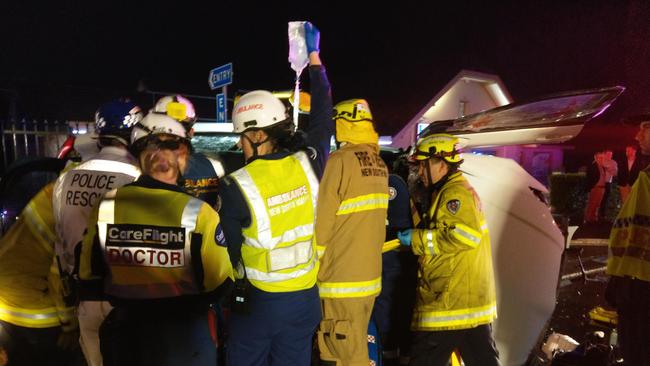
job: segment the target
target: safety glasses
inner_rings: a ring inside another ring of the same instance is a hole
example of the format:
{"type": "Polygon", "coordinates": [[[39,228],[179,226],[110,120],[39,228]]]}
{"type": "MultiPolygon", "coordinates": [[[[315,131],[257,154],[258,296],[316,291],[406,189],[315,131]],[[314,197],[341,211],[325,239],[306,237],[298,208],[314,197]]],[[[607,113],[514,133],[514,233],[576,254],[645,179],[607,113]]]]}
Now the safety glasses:
{"type": "Polygon", "coordinates": [[[145,141],[146,144],[146,148],[150,148],[154,147],[160,149],[176,150],[180,148],[181,144],[185,143],[185,139],[178,137],[173,137],[162,139],[156,135],[152,135],[147,137],[145,141]]]}
{"type": "Polygon", "coordinates": [[[187,140],[177,136],[172,136],[166,135],[164,139],[162,139],[157,135],[150,135],[137,141],[132,147],[136,155],[147,149],[157,149],[178,150],[182,144],[188,144],[187,140]]]}

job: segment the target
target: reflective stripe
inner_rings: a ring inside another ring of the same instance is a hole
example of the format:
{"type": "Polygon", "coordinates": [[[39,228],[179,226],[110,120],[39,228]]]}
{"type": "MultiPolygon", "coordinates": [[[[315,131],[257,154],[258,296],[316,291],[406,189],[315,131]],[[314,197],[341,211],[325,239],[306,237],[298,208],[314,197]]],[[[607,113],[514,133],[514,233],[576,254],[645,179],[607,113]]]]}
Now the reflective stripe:
{"type": "Polygon", "coordinates": [[[249,237],[245,237],[244,244],[255,248],[265,249],[274,248],[281,243],[287,243],[295,241],[300,238],[309,236],[313,236],[314,232],[314,227],[313,223],[309,224],[298,226],[292,230],[285,231],[281,236],[276,237],[272,237],[264,241],[257,239],[249,237]]]}
{"type": "MultiPolygon", "coordinates": [[[[251,214],[255,215],[258,232],[257,238],[245,237],[245,244],[256,248],[271,249],[283,242],[288,242],[295,241],[297,238],[314,235],[313,223],[296,227],[292,230],[284,232],[280,237],[272,237],[269,214],[263,197],[248,171],[245,168],[231,174],[240,185],[243,192],[249,201],[253,209],[251,214]]],[[[311,168],[308,161],[303,162],[301,159],[297,159],[300,163],[307,177],[310,187],[312,202],[315,205],[317,198],[318,184],[314,174],[310,174],[311,168]],[[315,187],[312,181],[316,181],[315,187]],[[305,170],[306,166],[309,170],[305,170]]],[[[306,157],[304,153],[297,153],[293,157],[306,157]]]]}
{"type": "MultiPolygon", "coordinates": [[[[298,162],[301,164],[302,168],[305,173],[310,186],[313,207],[317,207],[317,200],[319,188],[319,183],[318,179],[314,173],[309,159],[306,153],[302,151],[292,155],[297,158],[298,162]]],[[[316,219],[316,210],[314,210],[314,216],[316,219]]]]}
{"type": "Polygon", "coordinates": [[[105,194],[104,198],[100,202],[98,212],[97,226],[98,230],[98,236],[102,252],[105,252],[106,248],[107,228],[108,224],[114,224],[115,202],[115,197],[117,190],[115,189],[105,194]]]}
{"type": "Polygon", "coordinates": [[[220,178],[222,178],[225,174],[225,170],[222,163],[218,160],[213,158],[207,157],[208,160],[211,164],[214,170],[216,175],[220,178]]]}
{"type": "Polygon", "coordinates": [[[414,327],[433,328],[452,327],[466,325],[473,326],[489,322],[496,318],[497,307],[495,302],[485,306],[475,308],[447,311],[416,312],[414,322],[414,327]]]}
{"type": "MultiPolygon", "coordinates": [[[[181,226],[186,229],[184,253],[185,258],[184,267],[185,269],[182,274],[181,281],[186,284],[184,289],[180,288],[182,287],[179,283],[178,291],[182,293],[200,292],[195,281],[194,281],[191,250],[191,241],[192,233],[195,231],[199,213],[204,202],[196,198],[192,197],[188,201],[183,210],[181,217],[181,226]]],[[[201,260],[201,258],[197,258],[197,260],[201,260]]]]}
{"type": "Polygon", "coordinates": [[[437,247],[438,246],[434,244],[433,235],[433,230],[427,230],[426,234],[427,240],[427,246],[429,250],[430,255],[434,256],[438,254],[437,247]]]}
{"type": "Polygon", "coordinates": [[[256,269],[249,267],[245,267],[246,274],[249,279],[256,280],[264,282],[277,282],[289,280],[293,279],[298,278],[309,273],[313,269],[317,262],[316,256],[312,256],[312,260],[310,264],[303,268],[287,273],[275,272],[269,273],[260,271],[256,269]]]}
{"type": "MultiPolygon", "coordinates": [[[[176,282],[172,283],[117,284],[112,281],[112,274],[110,277],[109,284],[105,285],[107,293],[120,297],[133,298],[148,298],[171,297],[186,294],[193,294],[199,292],[195,282],[191,264],[192,263],[191,250],[191,236],[195,229],[200,209],[204,202],[191,196],[183,209],[181,217],[181,225],[185,230],[185,241],[183,251],[185,256],[183,270],[176,282]]],[[[103,253],[106,255],[107,249],[106,244],[108,224],[115,224],[115,200],[117,189],[108,192],[100,203],[97,222],[99,242],[103,253]]]]}
{"type": "Polygon", "coordinates": [[[307,263],[312,256],[312,243],[310,239],[309,241],[305,241],[296,243],[292,246],[274,249],[269,252],[268,259],[269,260],[268,267],[270,271],[277,271],[291,268],[307,263]]]}
{"type": "Polygon", "coordinates": [[[320,246],[316,245],[317,252],[318,256],[318,258],[322,258],[326,250],[326,246],[320,246]]]}
{"type": "MultiPolygon", "coordinates": [[[[282,237],[272,237],[270,222],[270,218],[262,195],[252,178],[245,168],[237,171],[231,174],[239,184],[254,210],[250,213],[255,215],[258,232],[257,239],[246,237],[245,244],[256,248],[273,248],[282,242],[289,242],[308,235],[313,235],[313,224],[300,226],[295,228],[295,232],[288,231],[283,233],[282,237]]],[[[318,180],[314,174],[308,159],[304,152],[299,152],[291,156],[299,162],[306,176],[309,183],[313,207],[316,207],[318,190],[318,180]]]]}
{"type": "Polygon", "coordinates": [[[388,194],[377,193],[354,197],[350,199],[344,200],[340,205],[336,215],[343,215],[358,212],[376,209],[387,209],[389,198],[388,194]]]}
{"type": "Polygon", "coordinates": [[[368,281],[344,282],[324,282],[318,283],[319,289],[320,297],[333,298],[364,297],[378,294],[381,290],[381,277],[368,281]]]}
{"type": "Polygon", "coordinates": [[[59,313],[56,308],[51,307],[42,309],[27,309],[12,307],[4,304],[0,304],[0,319],[16,325],[34,328],[41,328],[59,326],[60,324],[59,317],[59,313]]]}
{"type": "MultiPolygon", "coordinates": [[[[251,226],[243,230],[244,239],[242,259],[246,266],[246,274],[256,287],[266,291],[284,291],[299,282],[302,287],[307,274],[313,273],[312,287],[316,274],[314,270],[318,264],[318,257],[313,247],[314,224],[311,218],[315,213],[314,207],[317,201],[318,181],[308,158],[304,152],[299,152],[282,159],[280,165],[272,165],[273,169],[283,165],[295,175],[300,171],[305,177],[285,185],[292,190],[272,195],[265,186],[257,187],[254,177],[264,180],[262,167],[269,167],[265,161],[242,168],[230,175],[238,184],[248,204],[252,219],[251,226]],[[294,215],[303,215],[293,224],[290,211],[286,217],[279,204],[299,199],[300,211],[295,211],[294,215]],[[280,283],[294,279],[298,281],[292,284],[280,283]],[[262,283],[276,283],[268,288],[262,283]],[[305,193],[309,189],[310,197],[305,193]]],[[[274,184],[275,189],[284,188],[285,184],[274,184]]]]}
{"type": "Polygon", "coordinates": [[[455,234],[455,237],[465,244],[470,246],[475,247],[479,245],[481,241],[481,237],[480,233],[479,233],[465,225],[461,224],[456,224],[456,227],[452,231],[453,234],[455,234]]]}
{"type": "Polygon", "coordinates": [[[111,160],[96,159],[92,159],[74,168],[73,170],[92,170],[106,172],[110,172],[121,173],[137,178],[141,175],[141,171],[137,166],[127,163],[111,160]]]}
{"type": "MultiPolygon", "coordinates": [[[[262,195],[246,168],[242,168],[230,175],[237,181],[253,209],[250,215],[255,215],[258,233],[257,239],[261,246],[259,247],[267,247],[263,245],[272,239],[271,235],[270,220],[262,195]]],[[[251,246],[254,246],[251,242],[251,246]]]]}
{"type": "Polygon", "coordinates": [[[37,231],[33,234],[38,234],[38,237],[36,237],[42,245],[43,248],[49,253],[54,254],[53,244],[57,238],[55,234],[48,225],[46,225],[44,221],[36,209],[33,207],[34,203],[30,202],[24,209],[22,215],[25,219],[28,224],[32,229],[37,231]]]}

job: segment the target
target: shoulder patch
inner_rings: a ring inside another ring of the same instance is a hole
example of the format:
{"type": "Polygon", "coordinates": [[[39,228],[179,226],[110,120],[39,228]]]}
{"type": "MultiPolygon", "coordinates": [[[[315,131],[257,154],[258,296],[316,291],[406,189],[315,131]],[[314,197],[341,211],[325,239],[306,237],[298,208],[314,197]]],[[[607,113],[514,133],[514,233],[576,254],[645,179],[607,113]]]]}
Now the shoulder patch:
{"type": "Polygon", "coordinates": [[[457,213],[460,208],[460,200],[456,199],[451,199],[453,200],[449,200],[446,204],[446,207],[451,214],[454,215],[457,213]]]}
{"type": "Polygon", "coordinates": [[[215,231],[215,240],[216,244],[223,247],[227,247],[227,245],[224,232],[223,232],[221,224],[218,224],[218,225],[215,231]]]}
{"type": "Polygon", "coordinates": [[[397,190],[393,187],[389,186],[389,200],[393,200],[397,195],[397,190]]]}

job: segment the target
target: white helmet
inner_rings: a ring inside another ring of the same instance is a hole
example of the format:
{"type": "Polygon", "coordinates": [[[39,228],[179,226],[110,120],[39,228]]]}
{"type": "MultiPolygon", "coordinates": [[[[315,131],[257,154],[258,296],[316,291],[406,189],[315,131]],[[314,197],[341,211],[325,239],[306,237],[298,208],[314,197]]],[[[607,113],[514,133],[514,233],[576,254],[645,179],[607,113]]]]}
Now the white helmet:
{"type": "Polygon", "coordinates": [[[233,125],[235,133],[242,133],[250,129],[263,129],[287,120],[289,117],[287,114],[286,109],[283,103],[269,91],[257,90],[245,94],[240,98],[234,106],[232,116],[233,125]]]}
{"type": "Polygon", "coordinates": [[[153,109],[154,112],[167,115],[184,124],[188,124],[191,126],[196,120],[196,114],[194,106],[189,99],[177,94],[178,95],[173,95],[165,96],[159,99],[153,109]]]}
{"type": "Polygon", "coordinates": [[[168,134],[177,136],[187,140],[187,134],[185,129],[181,123],[170,117],[165,114],[153,113],[150,112],[138,123],[134,127],[131,133],[131,145],[142,138],[152,135],[163,134],[168,134]]]}

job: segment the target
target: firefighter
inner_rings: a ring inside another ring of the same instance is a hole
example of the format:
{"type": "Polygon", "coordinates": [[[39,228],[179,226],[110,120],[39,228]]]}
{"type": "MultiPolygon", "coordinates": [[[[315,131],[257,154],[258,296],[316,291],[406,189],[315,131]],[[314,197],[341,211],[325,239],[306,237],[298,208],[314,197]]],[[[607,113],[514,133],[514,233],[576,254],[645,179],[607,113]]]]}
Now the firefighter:
{"type": "MultiPolygon", "coordinates": [[[[91,211],[103,194],[133,181],[141,174],[137,161],[127,150],[133,126],[143,118],[140,108],[132,102],[124,100],[117,100],[102,105],[96,112],[97,145],[101,148],[100,152],[88,160],[62,174],[58,179],[54,187],[53,204],[57,238],[56,248],[57,259],[61,265],[65,287],[70,292],[74,289],[72,277],[75,261],[75,249],[82,240],[91,211]]],[[[103,365],[99,345],[99,327],[112,308],[109,303],[101,301],[101,291],[92,291],[92,287],[85,287],[86,293],[82,294],[84,301],[80,302],[77,312],[81,334],[80,343],[87,363],[92,366],[103,365]]],[[[74,305],[74,293],[68,293],[68,305],[74,305]]],[[[101,283],[96,286],[101,288],[101,283]]]]}
{"type": "Polygon", "coordinates": [[[332,107],[330,87],[320,59],[318,46],[319,32],[311,23],[306,23],[305,30],[310,65],[311,107],[309,126],[306,132],[297,131],[283,103],[269,92],[260,90],[244,94],[233,108],[234,131],[240,134],[240,144],[247,165],[226,177],[221,188],[223,224],[233,263],[238,264],[236,284],[234,288],[227,356],[229,365],[310,365],[312,338],[321,316],[316,278],[318,261],[314,240],[314,223],[316,202],[320,177],[329,152],[329,143],[333,130],[331,117],[332,107]]]}
{"type": "Polygon", "coordinates": [[[210,205],[187,194],[177,184],[180,174],[182,156],[178,151],[181,144],[189,145],[185,129],[180,123],[165,115],[150,113],[133,129],[131,137],[131,150],[138,159],[143,173],[135,182],[107,193],[94,209],[82,244],[79,263],[79,276],[83,286],[88,281],[102,281],[104,294],[114,307],[99,330],[104,363],[108,365],[203,365],[216,363],[216,348],[211,336],[207,318],[210,303],[220,299],[232,284],[232,269],[218,215],[210,205]]]}
{"type": "Polygon", "coordinates": [[[320,356],[322,364],[353,365],[368,365],[367,331],[375,297],[381,292],[382,246],[385,240],[385,227],[389,197],[388,191],[388,173],[386,165],[379,155],[378,136],[374,129],[372,116],[367,101],[360,99],[341,101],[335,108],[336,140],[341,147],[331,155],[320,186],[316,226],[316,234],[321,267],[318,275],[319,289],[323,310],[323,317],[318,334],[320,356]]]}
{"type": "MultiPolygon", "coordinates": [[[[183,144],[180,151],[181,154],[188,154],[187,165],[182,171],[181,185],[187,193],[208,203],[218,210],[219,205],[218,197],[219,179],[225,175],[225,169],[223,163],[214,157],[192,151],[191,144],[188,150],[183,144]]],[[[193,126],[197,119],[194,106],[188,98],[178,94],[165,96],[158,100],[152,111],[158,113],[165,114],[180,122],[185,128],[188,136],[191,140],[194,134],[193,126]]]]}
{"type": "Polygon", "coordinates": [[[8,359],[11,365],[28,365],[65,364],[70,360],[62,349],[78,349],[79,335],[74,308],[65,304],[59,269],[55,260],[54,244],[56,240],[55,225],[52,204],[52,198],[54,183],[50,183],[32,198],[19,216],[17,220],[0,240],[0,351],[0,359],[8,359]]]}
{"type": "Polygon", "coordinates": [[[404,230],[398,234],[402,244],[410,247],[415,255],[419,256],[418,288],[411,327],[415,332],[410,365],[447,365],[452,351],[458,347],[465,365],[499,365],[498,355],[491,331],[491,323],[496,317],[496,297],[489,236],[477,194],[458,170],[463,161],[457,148],[458,138],[444,134],[435,134],[419,139],[412,158],[418,165],[418,175],[431,194],[431,205],[423,218],[421,228],[404,230]]]}
{"type": "MultiPolygon", "coordinates": [[[[609,252],[607,266],[607,273],[610,277],[606,293],[607,301],[617,309],[619,342],[625,364],[644,366],[650,365],[650,348],[646,347],[650,336],[650,255],[650,186],[650,165],[640,171],[632,187],[628,197],[613,224],[609,240],[609,252]]],[[[641,125],[640,131],[637,137],[642,147],[650,147],[650,123],[646,122],[647,125],[641,125]]]]}

